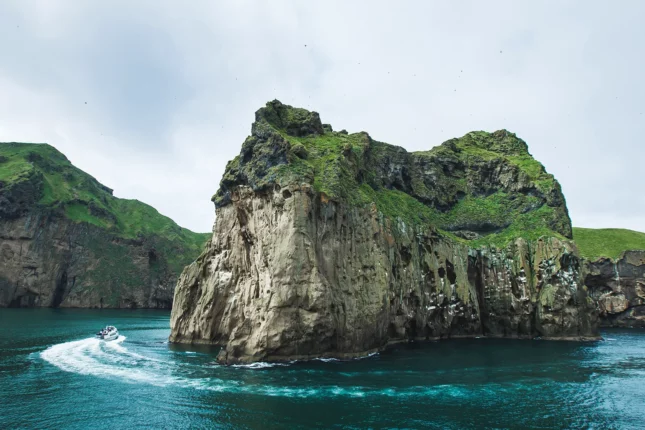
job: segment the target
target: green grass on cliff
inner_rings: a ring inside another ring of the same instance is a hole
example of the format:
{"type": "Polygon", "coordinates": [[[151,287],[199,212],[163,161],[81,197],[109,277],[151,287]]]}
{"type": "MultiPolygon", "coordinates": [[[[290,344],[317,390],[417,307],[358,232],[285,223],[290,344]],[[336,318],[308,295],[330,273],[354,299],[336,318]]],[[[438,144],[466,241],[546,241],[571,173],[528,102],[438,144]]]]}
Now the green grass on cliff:
{"type": "MultiPolygon", "coordinates": [[[[469,242],[475,246],[487,244],[503,245],[518,237],[536,239],[542,236],[563,236],[553,231],[553,220],[558,217],[553,208],[538,203],[538,198],[519,193],[509,195],[503,192],[497,192],[487,196],[475,196],[468,194],[466,178],[453,178],[445,185],[453,194],[461,192],[465,195],[449,211],[441,211],[423,203],[417,198],[404,192],[375,185],[370,185],[373,173],[369,166],[361,166],[365,161],[364,152],[369,149],[374,159],[396,156],[393,146],[370,140],[366,133],[349,134],[329,132],[319,136],[295,137],[282,132],[282,136],[303,156],[294,156],[288,165],[276,166],[276,175],[289,183],[295,178],[313,178],[314,189],[332,198],[342,199],[352,204],[363,206],[374,202],[383,214],[393,219],[400,219],[409,224],[420,224],[433,225],[451,235],[450,230],[473,223],[491,225],[491,233],[469,242]],[[363,172],[363,176],[357,180],[356,170],[363,172]]],[[[518,167],[539,190],[547,192],[556,185],[554,177],[546,172],[542,164],[528,154],[526,144],[510,133],[491,144],[491,133],[474,132],[449,142],[457,149],[444,145],[429,150],[410,154],[412,156],[457,158],[468,165],[502,159],[518,167]]],[[[411,180],[415,190],[421,195],[430,193],[425,184],[414,175],[411,180]]]]}
{"type": "Polygon", "coordinates": [[[219,191],[212,197],[217,206],[229,203],[236,186],[245,185],[257,190],[271,189],[274,185],[309,184],[322,198],[361,208],[374,204],[380,213],[394,221],[393,225],[424,228],[434,227],[459,240],[475,245],[486,244],[502,246],[519,237],[535,239],[541,236],[571,237],[571,225],[559,184],[529,152],[526,142],[506,130],[492,132],[476,131],[446,142],[427,151],[408,152],[403,148],[374,140],[366,133],[333,132],[330,126],[323,126],[317,113],[291,107],[274,100],[256,112],[252,133],[243,144],[240,156],[228,163],[219,191]]]}
{"type": "Polygon", "coordinates": [[[511,197],[501,192],[485,197],[477,197],[469,196],[463,199],[450,211],[444,212],[429,207],[407,194],[400,191],[383,189],[376,191],[365,185],[361,187],[364,202],[375,202],[378,209],[386,216],[393,219],[400,219],[411,225],[423,224],[436,226],[446,234],[461,242],[466,242],[450,233],[450,226],[472,222],[481,223],[485,222],[499,226],[499,230],[480,238],[469,241],[472,246],[489,245],[497,245],[501,246],[519,237],[535,240],[543,236],[563,237],[553,231],[549,226],[549,221],[553,216],[551,209],[546,206],[541,206],[536,210],[518,214],[518,206],[531,206],[533,198],[528,196],[524,199],[511,197]]]}
{"type": "MultiPolygon", "coordinates": [[[[306,156],[302,157],[294,155],[288,165],[283,165],[278,167],[280,174],[292,174],[302,177],[313,176],[313,185],[317,192],[321,192],[332,198],[343,196],[356,197],[358,201],[363,201],[359,185],[351,176],[351,172],[345,164],[345,155],[360,154],[367,137],[365,133],[346,134],[334,132],[326,133],[320,136],[294,137],[282,132],[283,137],[290,142],[293,148],[304,148],[306,156]]],[[[297,153],[301,151],[297,149],[291,153],[297,153]]]]}
{"type": "Polygon", "coordinates": [[[90,213],[87,206],[81,203],[71,203],[64,206],[65,214],[67,218],[73,220],[77,222],[85,222],[97,226],[104,228],[108,228],[112,227],[112,223],[109,221],[91,214],[90,213]]]}
{"type": "Polygon", "coordinates": [[[35,206],[42,210],[47,210],[62,214],[72,221],[92,224],[103,229],[116,236],[128,239],[145,237],[154,239],[160,248],[166,248],[169,262],[177,272],[199,254],[210,234],[195,233],[179,226],[169,218],[161,214],[154,208],[137,200],[120,199],[113,196],[111,190],[99,183],[96,179],[72,165],[66,157],[52,146],[45,144],[13,143],[0,143],[0,182],[4,188],[9,188],[17,183],[35,178],[42,183],[42,192],[35,206]]]}
{"type": "Polygon", "coordinates": [[[574,239],[582,256],[590,260],[594,261],[604,257],[615,259],[619,258],[624,251],[631,250],[645,250],[645,233],[624,229],[599,229],[577,228],[573,228],[574,239]]]}

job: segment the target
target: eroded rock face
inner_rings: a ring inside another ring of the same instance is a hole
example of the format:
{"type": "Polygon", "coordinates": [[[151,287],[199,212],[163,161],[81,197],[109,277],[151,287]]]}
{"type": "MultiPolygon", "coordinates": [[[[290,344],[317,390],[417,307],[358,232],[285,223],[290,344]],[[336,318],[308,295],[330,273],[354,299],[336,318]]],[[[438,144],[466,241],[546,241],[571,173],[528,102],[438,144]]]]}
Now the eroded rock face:
{"type": "Polygon", "coordinates": [[[84,223],[74,223],[56,214],[31,212],[21,217],[0,222],[0,307],[87,307],[110,308],[171,308],[176,276],[156,258],[154,244],[145,240],[129,240],[113,237],[100,228],[84,223]]]}
{"type": "Polygon", "coordinates": [[[416,153],[372,140],[367,133],[335,133],[320,124],[319,115],[273,102],[256,113],[256,121],[239,157],[229,163],[215,197],[216,219],[212,240],[198,260],[184,270],[176,288],[171,321],[171,341],[222,345],[218,360],[224,363],[360,356],[378,350],[393,342],[468,336],[588,339],[597,338],[597,311],[582,282],[581,263],[571,238],[571,225],[559,184],[528,154],[526,144],[509,132],[477,133],[441,145],[436,150],[416,153]],[[491,236],[508,244],[500,247],[475,241],[491,236]]]}
{"type": "Polygon", "coordinates": [[[608,327],[645,327],[645,251],[627,251],[616,261],[606,258],[593,262],[586,263],[586,269],[585,283],[589,289],[591,295],[598,303],[601,312],[600,325],[608,327]]]}
{"type": "Polygon", "coordinates": [[[346,358],[365,354],[382,348],[390,342],[465,336],[572,338],[577,339],[595,336],[594,306],[580,282],[580,262],[569,242],[552,239],[530,242],[520,239],[505,249],[486,248],[472,249],[443,238],[431,229],[423,231],[404,225],[395,226],[374,209],[350,208],[323,198],[307,186],[278,189],[258,195],[248,188],[240,188],[233,196],[232,204],[219,208],[212,242],[206,252],[182,274],[176,291],[171,321],[173,342],[208,343],[225,346],[218,359],[225,363],[334,357],[346,358]]]}

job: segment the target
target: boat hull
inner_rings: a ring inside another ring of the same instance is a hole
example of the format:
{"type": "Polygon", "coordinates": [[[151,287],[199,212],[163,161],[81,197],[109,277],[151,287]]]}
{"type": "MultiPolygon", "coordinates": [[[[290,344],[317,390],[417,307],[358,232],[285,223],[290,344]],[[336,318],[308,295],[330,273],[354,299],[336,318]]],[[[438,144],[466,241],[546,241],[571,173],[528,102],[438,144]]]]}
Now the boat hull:
{"type": "Polygon", "coordinates": [[[119,332],[113,327],[112,326],[109,330],[105,330],[98,333],[97,333],[95,337],[100,340],[107,341],[111,341],[115,340],[119,338],[119,332]]]}

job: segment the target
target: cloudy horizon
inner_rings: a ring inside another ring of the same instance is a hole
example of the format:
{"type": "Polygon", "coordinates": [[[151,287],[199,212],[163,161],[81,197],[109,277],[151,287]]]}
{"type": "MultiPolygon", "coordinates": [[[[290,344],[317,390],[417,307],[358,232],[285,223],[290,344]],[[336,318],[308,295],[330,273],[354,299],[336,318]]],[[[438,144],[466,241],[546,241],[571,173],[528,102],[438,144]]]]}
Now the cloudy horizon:
{"type": "Polygon", "coordinates": [[[188,8],[172,1],[92,2],[28,0],[0,2],[0,46],[4,55],[0,70],[0,91],[5,99],[0,108],[0,141],[45,142],[55,146],[76,165],[112,189],[117,197],[139,199],[193,231],[211,231],[215,213],[210,198],[216,191],[227,162],[236,155],[249,132],[255,111],[271,99],[316,111],[336,130],[367,131],[373,138],[412,150],[425,150],[471,131],[509,129],[527,142],[531,153],[561,182],[574,226],[599,228],[612,227],[645,231],[645,202],[641,197],[645,126],[642,45],[645,40],[645,28],[639,21],[645,14],[645,2],[517,1],[401,2],[394,7],[391,2],[295,2],[281,1],[191,2],[188,8]]]}

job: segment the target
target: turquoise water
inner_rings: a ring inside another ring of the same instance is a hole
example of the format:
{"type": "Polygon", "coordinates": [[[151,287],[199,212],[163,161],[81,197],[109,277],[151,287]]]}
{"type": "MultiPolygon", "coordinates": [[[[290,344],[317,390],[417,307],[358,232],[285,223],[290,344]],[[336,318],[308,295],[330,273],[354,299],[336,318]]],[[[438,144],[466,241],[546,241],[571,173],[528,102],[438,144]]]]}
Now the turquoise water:
{"type": "Polygon", "coordinates": [[[167,343],[169,313],[157,311],[62,310],[45,309],[0,309],[0,428],[233,428],[542,428],[643,428],[645,424],[645,331],[604,331],[606,341],[591,343],[470,339],[402,346],[374,357],[349,362],[323,361],[277,365],[260,364],[249,367],[223,367],[214,362],[216,351],[172,346],[167,343]],[[103,343],[90,337],[102,326],[113,323],[125,337],[119,342],[103,343]]]}

